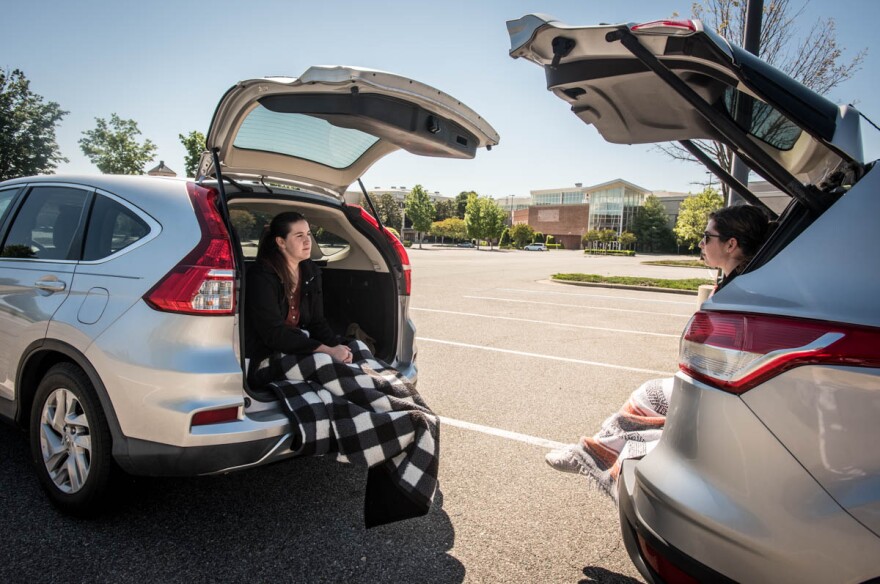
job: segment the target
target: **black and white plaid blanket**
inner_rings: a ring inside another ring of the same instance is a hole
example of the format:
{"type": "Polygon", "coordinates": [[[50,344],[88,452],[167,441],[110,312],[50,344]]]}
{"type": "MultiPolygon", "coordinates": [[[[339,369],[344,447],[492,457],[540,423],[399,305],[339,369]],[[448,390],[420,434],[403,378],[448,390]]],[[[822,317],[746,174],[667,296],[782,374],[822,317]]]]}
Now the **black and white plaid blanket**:
{"type": "Polygon", "coordinates": [[[327,354],[317,353],[308,356],[284,355],[261,364],[260,373],[277,380],[268,384],[286,406],[289,417],[301,433],[302,442],[294,447],[299,456],[335,454],[338,461],[362,464],[369,467],[365,500],[365,525],[369,527],[426,514],[430,508],[436,488],[439,456],[439,422],[410,382],[397,371],[373,356],[362,341],[354,341],[348,345],[353,351],[353,363],[347,364],[332,360],[327,354]]]}

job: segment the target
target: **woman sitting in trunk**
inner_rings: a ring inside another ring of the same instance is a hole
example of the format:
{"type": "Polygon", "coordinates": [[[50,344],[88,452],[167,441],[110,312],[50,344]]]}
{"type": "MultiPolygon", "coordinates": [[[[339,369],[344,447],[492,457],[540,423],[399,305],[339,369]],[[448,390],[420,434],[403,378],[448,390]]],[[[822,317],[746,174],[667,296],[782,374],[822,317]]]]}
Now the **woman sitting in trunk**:
{"type": "MultiPolygon", "coordinates": [[[[584,475],[609,496],[617,501],[617,480],[623,459],[641,458],[650,451],[660,440],[672,391],[674,377],[649,380],[634,391],[619,411],[605,420],[599,431],[591,437],[583,436],[577,443],[549,452],[545,458],[547,463],[556,470],[584,475]]],[[[703,238],[700,242],[701,255],[707,266],[720,269],[723,277],[716,287],[715,293],[736,278],[761,247],[771,231],[767,216],[760,208],[743,205],[724,208],[711,214],[703,238]]]]}
{"type": "Polygon", "coordinates": [[[335,334],[324,317],[320,268],[311,260],[312,238],[308,221],[298,212],[285,212],[274,217],[260,241],[256,263],[247,271],[245,311],[245,355],[251,360],[248,369],[248,387],[273,391],[290,421],[290,447],[298,456],[336,454],[338,461],[360,463],[369,467],[365,500],[365,522],[368,527],[428,513],[434,495],[439,452],[438,421],[408,379],[385,363],[376,359],[362,341],[348,341],[335,334]]]}
{"type": "Polygon", "coordinates": [[[308,221],[299,212],[284,212],[274,217],[259,243],[257,261],[247,272],[247,302],[245,307],[246,355],[250,360],[249,383],[255,386],[263,385],[255,377],[256,370],[263,361],[275,353],[294,355],[307,355],[315,353],[325,353],[337,361],[349,364],[352,360],[352,350],[331,329],[324,316],[320,268],[311,260],[312,238],[308,221]]]}

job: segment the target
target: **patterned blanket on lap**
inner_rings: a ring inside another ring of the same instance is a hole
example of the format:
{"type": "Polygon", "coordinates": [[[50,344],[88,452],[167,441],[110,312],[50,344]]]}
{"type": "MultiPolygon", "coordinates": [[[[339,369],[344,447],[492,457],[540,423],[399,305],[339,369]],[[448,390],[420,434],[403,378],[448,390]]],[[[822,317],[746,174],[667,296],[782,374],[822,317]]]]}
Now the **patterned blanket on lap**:
{"type": "Polygon", "coordinates": [[[410,382],[397,371],[373,356],[361,341],[353,341],[349,346],[353,352],[353,362],[349,364],[333,361],[327,354],[317,353],[306,356],[283,356],[261,364],[261,374],[271,367],[273,382],[267,384],[285,404],[291,421],[298,427],[303,440],[293,447],[300,456],[335,455],[337,460],[370,467],[365,504],[365,522],[368,527],[425,514],[430,508],[436,490],[439,455],[439,422],[410,382]]]}

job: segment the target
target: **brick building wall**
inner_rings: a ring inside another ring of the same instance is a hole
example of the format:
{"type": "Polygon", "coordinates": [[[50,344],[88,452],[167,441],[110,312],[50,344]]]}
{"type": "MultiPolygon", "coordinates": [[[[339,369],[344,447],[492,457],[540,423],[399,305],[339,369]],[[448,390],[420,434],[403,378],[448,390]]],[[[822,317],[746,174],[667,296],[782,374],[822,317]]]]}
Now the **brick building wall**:
{"type": "MultiPolygon", "coordinates": [[[[536,231],[548,235],[553,235],[557,243],[562,243],[565,249],[580,249],[582,237],[587,230],[589,218],[589,204],[570,204],[566,205],[549,205],[528,207],[528,224],[536,231]]],[[[514,220],[518,219],[515,214],[514,220]]]]}

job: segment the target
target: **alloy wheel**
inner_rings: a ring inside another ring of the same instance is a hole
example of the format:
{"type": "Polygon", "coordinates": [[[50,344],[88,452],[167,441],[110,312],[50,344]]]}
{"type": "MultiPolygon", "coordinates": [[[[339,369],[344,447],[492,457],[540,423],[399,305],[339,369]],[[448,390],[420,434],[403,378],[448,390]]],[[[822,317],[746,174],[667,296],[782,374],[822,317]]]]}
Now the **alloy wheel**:
{"type": "Polygon", "coordinates": [[[90,471],[92,456],[91,433],[87,417],[78,397],[71,390],[60,388],[53,391],[45,401],[40,418],[40,440],[43,462],[50,478],[58,489],[69,494],[78,492],[86,482],[90,471]]]}

